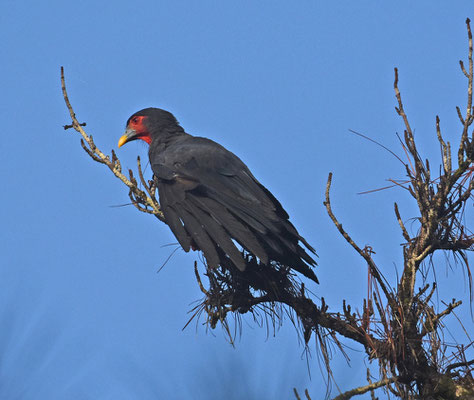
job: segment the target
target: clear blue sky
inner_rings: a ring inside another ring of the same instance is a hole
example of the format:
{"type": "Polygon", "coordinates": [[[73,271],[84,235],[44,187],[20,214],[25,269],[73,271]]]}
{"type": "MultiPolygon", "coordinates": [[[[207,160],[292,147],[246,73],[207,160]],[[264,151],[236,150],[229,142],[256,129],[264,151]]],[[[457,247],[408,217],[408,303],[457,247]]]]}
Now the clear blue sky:
{"type": "MultiPolygon", "coordinates": [[[[404,178],[404,170],[395,158],[374,145],[347,132],[350,128],[364,133],[401,154],[395,133],[404,130],[394,111],[393,67],[398,65],[405,104],[425,156],[439,156],[433,123],[438,112],[447,138],[457,140],[460,131],[454,106],[465,106],[465,81],[456,63],[466,56],[467,43],[464,20],[474,15],[471,1],[440,2],[312,1],[75,1],[41,2],[2,0],[0,7],[0,114],[3,138],[0,143],[2,193],[0,247],[0,399],[291,399],[291,388],[309,389],[314,399],[324,398],[325,388],[313,342],[310,380],[302,346],[290,321],[269,336],[248,318],[244,320],[242,335],[233,349],[220,329],[209,333],[204,326],[193,324],[182,332],[193,302],[201,298],[191,266],[198,255],[178,251],[159,274],[155,273],[173,250],[162,246],[176,241],[165,225],[131,207],[113,208],[128,201],[127,190],[104,167],[92,161],[80,148],[78,135],[61,127],[70,121],[60,92],[59,67],[64,65],[70,96],[78,116],[104,151],[115,148],[128,116],[143,107],[154,106],[171,110],[189,133],[210,137],[239,155],[258,177],[283,203],[296,227],[319,252],[319,286],[310,288],[339,311],[343,297],[360,308],[367,289],[366,266],[337,233],[322,205],[327,173],[333,171],[333,210],[360,245],[370,244],[377,251],[376,260],[391,282],[401,267],[401,236],[393,212],[393,201],[398,201],[405,220],[416,215],[413,202],[401,189],[361,196],[355,193],[384,186],[386,178],[404,178]]],[[[446,289],[439,292],[438,302],[456,297],[466,302],[459,314],[468,330],[473,328],[468,305],[468,294],[461,267],[448,268],[440,255],[436,273],[446,289]]],[[[358,346],[352,344],[350,367],[335,350],[332,369],[341,390],[364,383],[366,357],[358,346]]],[[[146,146],[134,142],[117,151],[125,167],[134,167],[137,153],[146,158],[146,146]]]]}

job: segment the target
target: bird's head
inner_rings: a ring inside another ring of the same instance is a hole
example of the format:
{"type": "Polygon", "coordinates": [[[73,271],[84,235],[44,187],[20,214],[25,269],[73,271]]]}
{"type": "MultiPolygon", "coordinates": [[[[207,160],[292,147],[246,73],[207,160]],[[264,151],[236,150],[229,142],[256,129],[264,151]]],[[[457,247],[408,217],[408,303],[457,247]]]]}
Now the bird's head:
{"type": "Polygon", "coordinates": [[[157,137],[178,132],[183,132],[183,130],[174,116],[170,112],[157,108],[147,108],[134,113],[128,120],[126,126],[126,130],[123,136],[121,136],[118,143],[118,147],[120,147],[126,143],[135,140],[140,139],[149,144],[157,137]]]}

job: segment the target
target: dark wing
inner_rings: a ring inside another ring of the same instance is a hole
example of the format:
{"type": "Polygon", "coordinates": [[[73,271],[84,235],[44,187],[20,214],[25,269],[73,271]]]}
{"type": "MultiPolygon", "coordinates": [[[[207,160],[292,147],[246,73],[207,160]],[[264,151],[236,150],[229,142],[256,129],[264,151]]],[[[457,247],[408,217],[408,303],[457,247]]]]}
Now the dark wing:
{"type": "Polygon", "coordinates": [[[265,264],[273,260],[292,268],[313,280],[317,279],[311,267],[315,262],[299,244],[300,240],[308,250],[315,253],[313,248],[301,237],[288,219],[288,215],[274,196],[256,180],[242,161],[232,153],[213,141],[203,138],[188,136],[186,139],[171,145],[159,154],[150,153],[151,168],[158,179],[158,188],[161,206],[166,220],[172,231],[185,251],[189,251],[192,246],[203,251],[209,266],[218,267],[222,253],[227,255],[236,267],[242,271],[245,269],[246,263],[235,243],[235,241],[265,264]]]}

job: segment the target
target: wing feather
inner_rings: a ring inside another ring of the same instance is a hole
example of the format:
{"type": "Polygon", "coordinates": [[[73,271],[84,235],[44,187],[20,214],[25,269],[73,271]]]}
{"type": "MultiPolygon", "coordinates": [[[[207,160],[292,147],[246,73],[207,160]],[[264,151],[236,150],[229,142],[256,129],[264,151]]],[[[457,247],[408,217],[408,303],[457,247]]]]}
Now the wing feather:
{"type": "Polygon", "coordinates": [[[158,188],[160,200],[167,223],[185,250],[189,250],[193,242],[202,250],[210,266],[218,266],[223,252],[239,269],[244,270],[246,264],[240,252],[235,245],[235,241],[266,264],[273,260],[288,266],[316,281],[316,277],[310,267],[317,264],[299,243],[306,247],[309,252],[316,254],[314,250],[298,232],[289,220],[288,215],[276,198],[262,185],[258,182],[240,159],[219,145],[207,139],[186,135],[186,136],[156,153],[150,148],[150,160],[153,172],[158,178],[158,188]]]}
{"type": "Polygon", "coordinates": [[[179,214],[173,207],[176,201],[173,199],[172,186],[170,185],[160,185],[159,192],[160,196],[160,200],[161,206],[166,222],[182,247],[187,253],[190,249],[191,243],[191,239],[183,224],[179,214]]]}
{"type": "Polygon", "coordinates": [[[229,235],[248,251],[250,252],[260,259],[264,264],[268,263],[268,256],[264,249],[257,238],[256,234],[243,223],[233,216],[225,206],[211,198],[190,194],[198,205],[201,208],[216,219],[227,233],[229,235]]]}
{"type": "Polygon", "coordinates": [[[193,200],[186,202],[186,208],[201,224],[201,225],[209,237],[215,244],[221,248],[239,270],[244,271],[246,266],[245,260],[243,258],[241,253],[234,244],[228,234],[220,224],[210,215],[197,206],[193,200]]]}
{"type": "Polygon", "coordinates": [[[184,225],[192,238],[201,251],[202,250],[206,258],[209,267],[213,268],[217,268],[220,263],[220,259],[216,249],[215,244],[204,229],[201,223],[197,220],[195,216],[191,214],[188,210],[183,207],[178,207],[178,211],[184,223],[184,225]]]}

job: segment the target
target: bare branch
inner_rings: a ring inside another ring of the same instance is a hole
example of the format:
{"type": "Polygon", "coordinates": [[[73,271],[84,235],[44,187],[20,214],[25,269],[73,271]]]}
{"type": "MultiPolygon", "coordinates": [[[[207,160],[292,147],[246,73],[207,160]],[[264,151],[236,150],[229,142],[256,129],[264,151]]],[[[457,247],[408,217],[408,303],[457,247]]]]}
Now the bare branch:
{"type": "Polygon", "coordinates": [[[323,203],[325,206],[328,214],[335,225],[341,234],[346,240],[364,259],[367,263],[370,269],[371,273],[375,278],[382,289],[388,301],[395,307],[395,301],[392,294],[387,287],[384,280],[380,274],[377,267],[371,257],[371,252],[366,249],[362,250],[353,240],[347,233],[343,228],[341,223],[337,219],[334,214],[331,207],[330,196],[330,190],[332,179],[332,173],[329,173],[328,179],[326,187],[325,202],[323,203]]]}
{"type": "MultiPolygon", "coordinates": [[[[74,128],[82,137],[81,142],[81,146],[94,161],[107,165],[114,175],[122,181],[130,190],[130,197],[132,202],[139,211],[153,214],[162,221],[165,221],[160,207],[149,187],[145,184],[143,185],[146,189],[149,195],[137,187],[137,182],[127,178],[121,171],[121,165],[114,152],[112,152],[112,160],[101,151],[94,143],[92,135],[88,135],[84,130],[85,123],[79,123],[69,99],[65,83],[64,68],[61,66],[61,86],[64,99],[72,120],[72,124],[64,126],[64,129],[74,128]]],[[[138,161],[139,172],[141,176],[141,167],[138,161]]]]}
{"type": "Polygon", "coordinates": [[[405,124],[406,129],[407,133],[411,136],[413,136],[412,132],[406,113],[405,113],[402,101],[400,92],[398,86],[398,69],[394,67],[395,77],[394,84],[394,88],[397,100],[398,100],[398,107],[396,107],[396,110],[398,114],[402,117],[405,124]]]}
{"type": "Polygon", "coordinates": [[[450,365],[446,368],[446,372],[448,373],[453,369],[455,369],[461,367],[467,367],[474,364],[474,359],[471,360],[466,362],[460,362],[454,363],[450,365]]]}
{"type": "Polygon", "coordinates": [[[402,231],[403,236],[407,242],[410,242],[411,239],[405,227],[400,215],[397,203],[394,203],[394,208],[397,219],[397,220],[402,231]]]}
{"type": "Polygon", "coordinates": [[[361,395],[373,390],[381,387],[386,386],[392,383],[397,379],[392,377],[390,378],[386,378],[374,383],[356,388],[345,392],[332,399],[335,400],[346,400],[351,398],[355,396],[361,395]]]}
{"type": "Polygon", "coordinates": [[[466,24],[468,33],[469,53],[468,51],[469,72],[466,71],[461,60],[460,62],[461,68],[464,74],[468,79],[468,83],[466,115],[463,119],[464,121],[463,126],[463,130],[460,143],[458,154],[458,164],[460,168],[464,161],[464,154],[467,147],[469,143],[468,138],[468,127],[472,124],[473,120],[473,107],[472,109],[473,101],[473,79],[474,75],[473,66],[473,42],[471,29],[470,24],[470,19],[466,18],[466,24]]]}
{"type": "Polygon", "coordinates": [[[429,323],[427,324],[425,323],[423,328],[420,334],[421,336],[425,336],[427,333],[431,332],[436,329],[436,326],[441,319],[445,316],[451,313],[454,309],[462,304],[462,301],[452,301],[445,310],[435,316],[428,321],[429,323]]]}

